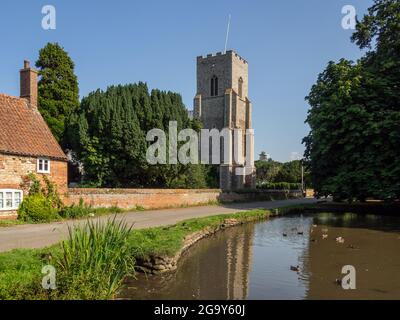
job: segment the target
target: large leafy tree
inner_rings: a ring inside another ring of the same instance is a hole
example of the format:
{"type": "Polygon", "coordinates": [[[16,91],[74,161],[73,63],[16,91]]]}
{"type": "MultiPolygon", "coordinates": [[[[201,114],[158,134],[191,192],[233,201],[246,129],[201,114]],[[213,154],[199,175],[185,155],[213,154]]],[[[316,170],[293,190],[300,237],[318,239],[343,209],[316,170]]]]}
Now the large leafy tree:
{"type": "Polygon", "coordinates": [[[45,47],[40,50],[38,59],[36,65],[39,71],[40,78],[38,86],[39,102],[39,110],[55,137],[64,149],[69,145],[65,138],[65,123],[69,116],[79,105],[79,93],[77,77],[74,73],[74,63],[63,48],[58,43],[48,43],[45,47]]]}
{"type": "Polygon", "coordinates": [[[321,195],[333,194],[336,199],[356,199],[363,200],[368,197],[383,199],[394,199],[400,197],[400,151],[398,147],[400,142],[400,1],[394,0],[376,0],[363,19],[357,23],[357,29],[351,39],[362,49],[368,49],[367,53],[356,63],[342,59],[338,63],[330,62],[324,72],[320,74],[307,99],[311,107],[306,121],[310,126],[311,130],[308,136],[303,140],[306,146],[305,156],[308,161],[312,173],[313,185],[321,195]]]}
{"type": "Polygon", "coordinates": [[[78,160],[83,164],[85,173],[84,177],[86,182],[96,186],[117,187],[148,187],[199,188],[207,186],[207,169],[202,165],[149,165],[146,160],[146,151],[149,144],[145,139],[148,131],[155,128],[161,129],[168,134],[169,121],[177,121],[178,131],[184,128],[190,128],[199,129],[199,124],[195,121],[190,120],[186,109],[179,94],[157,90],[149,91],[146,83],[112,86],[105,91],[98,90],[83,98],[79,109],[71,116],[67,129],[67,137],[78,160]]]}

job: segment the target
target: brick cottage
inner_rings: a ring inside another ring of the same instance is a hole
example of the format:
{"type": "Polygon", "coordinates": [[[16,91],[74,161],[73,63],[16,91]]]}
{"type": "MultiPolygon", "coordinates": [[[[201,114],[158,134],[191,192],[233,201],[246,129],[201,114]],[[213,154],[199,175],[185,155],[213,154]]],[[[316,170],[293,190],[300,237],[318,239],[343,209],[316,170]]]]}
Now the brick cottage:
{"type": "Polygon", "coordinates": [[[29,62],[25,60],[24,67],[20,72],[20,97],[14,97],[0,93],[0,216],[15,215],[17,209],[23,198],[25,190],[22,189],[23,178],[32,173],[39,177],[46,175],[57,186],[59,193],[67,192],[67,158],[48,127],[38,110],[37,104],[38,100],[38,72],[31,68],[29,62]]]}

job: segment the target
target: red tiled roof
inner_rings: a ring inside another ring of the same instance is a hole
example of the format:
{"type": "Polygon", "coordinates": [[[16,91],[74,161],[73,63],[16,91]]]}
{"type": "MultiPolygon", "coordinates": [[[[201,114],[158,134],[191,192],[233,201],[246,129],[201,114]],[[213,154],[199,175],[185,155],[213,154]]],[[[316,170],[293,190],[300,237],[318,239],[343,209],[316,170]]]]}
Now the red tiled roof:
{"type": "Polygon", "coordinates": [[[42,117],[37,109],[30,107],[25,99],[2,94],[0,94],[0,153],[39,157],[45,157],[67,161],[67,158],[42,117]]]}

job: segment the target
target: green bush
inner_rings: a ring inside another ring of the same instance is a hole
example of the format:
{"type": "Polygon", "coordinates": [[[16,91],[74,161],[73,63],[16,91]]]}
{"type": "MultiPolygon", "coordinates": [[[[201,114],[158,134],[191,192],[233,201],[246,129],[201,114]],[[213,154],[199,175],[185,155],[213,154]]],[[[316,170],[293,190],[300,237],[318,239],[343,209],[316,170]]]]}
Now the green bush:
{"type": "Polygon", "coordinates": [[[92,210],[90,206],[84,203],[83,199],[81,198],[78,205],[72,205],[68,207],[63,208],[60,212],[61,217],[66,218],[79,218],[89,216],[92,211],[92,210]]]}
{"type": "Polygon", "coordinates": [[[299,183],[295,183],[279,182],[275,183],[267,182],[262,182],[264,183],[260,183],[258,186],[259,189],[270,190],[300,190],[301,188],[301,184],[299,183]]]}
{"type": "Polygon", "coordinates": [[[47,222],[53,220],[57,220],[59,217],[57,208],[53,207],[51,199],[47,198],[42,194],[38,193],[25,197],[18,210],[18,219],[23,221],[32,222],[47,222]]]}
{"type": "Polygon", "coordinates": [[[60,212],[60,217],[69,219],[81,218],[91,216],[98,216],[108,214],[120,213],[124,211],[116,206],[113,206],[109,208],[94,208],[90,205],[85,203],[81,197],[78,205],[74,204],[68,207],[64,207],[60,212]]]}

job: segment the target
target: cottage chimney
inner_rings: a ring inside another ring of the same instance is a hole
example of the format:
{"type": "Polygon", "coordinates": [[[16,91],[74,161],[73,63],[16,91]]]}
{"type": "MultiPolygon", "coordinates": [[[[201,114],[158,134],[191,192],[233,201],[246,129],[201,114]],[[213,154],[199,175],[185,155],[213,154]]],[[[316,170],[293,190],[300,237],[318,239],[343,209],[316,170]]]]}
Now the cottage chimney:
{"type": "Polygon", "coordinates": [[[37,108],[38,92],[38,72],[30,67],[30,62],[26,60],[24,62],[24,68],[20,70],[20,97],[27,99],[32,108],[37,108]]]}

